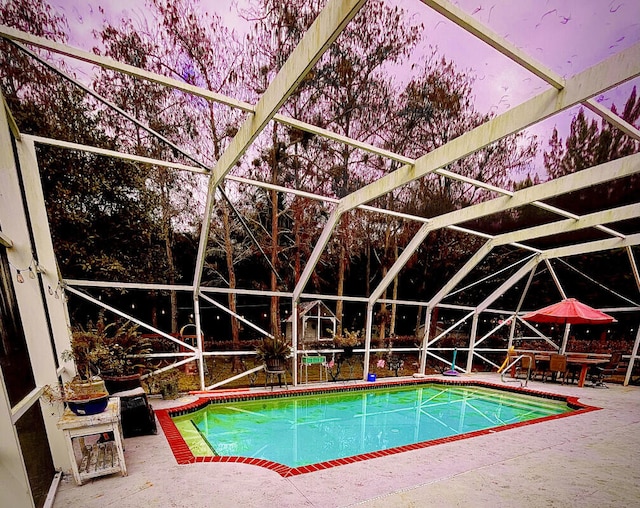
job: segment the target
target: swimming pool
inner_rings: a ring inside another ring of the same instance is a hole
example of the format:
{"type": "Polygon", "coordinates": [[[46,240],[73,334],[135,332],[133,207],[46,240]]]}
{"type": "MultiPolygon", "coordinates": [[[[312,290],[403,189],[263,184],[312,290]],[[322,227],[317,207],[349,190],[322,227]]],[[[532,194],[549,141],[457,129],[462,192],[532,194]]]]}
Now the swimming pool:
{"type": "Polygon", "coordinates": [[[178,460],[192,454],[188,461],[242,461],[276,469],[282,474],[295,474],[458,439],[551,418],[562,417],[587,407],[558,396],[535,397],[520,390],[496,389],[477,383],[423,383],[389,384],[375,388],[365,385],[344,390],[318,390],[311,392],[279,392],[278,397],[251,396],[226,398],[220,401],[204,400],[168,413],[172,425],[167,425],[170,431],[178,433],[172,446],[178,460]]]}

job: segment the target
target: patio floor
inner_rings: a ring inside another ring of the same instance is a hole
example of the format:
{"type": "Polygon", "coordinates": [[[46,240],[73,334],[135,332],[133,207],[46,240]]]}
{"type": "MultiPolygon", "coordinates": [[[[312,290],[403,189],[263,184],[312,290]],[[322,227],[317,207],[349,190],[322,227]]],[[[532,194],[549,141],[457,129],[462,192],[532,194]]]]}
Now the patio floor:
{"type": "MultiPolygon", "coordinates": [[[[492,507],[621,507],[640,506],[640,387],[610,384],[607,390],[532,381],[527,388],[577,397],[585,404],[599,406],[602,410],[544,422],[306,474],[285,478],[270,470],[245,464],[219,463],[177,464],[160,427],[157,435],[125,439],[128,477],[114,475],[93,480],[82,486],[76,486],[70,474],[63,476],[53,507],[212,507],[345,507],[354,505],[372,507],[455,506],[492,507]]],[[[196,397],[183,397],[175,401],[152,399],[154,408],[172,407],[193,401],[196,397]]],[[[498,374],[473,374],[464,377],[500,383],[498,374]]]]}

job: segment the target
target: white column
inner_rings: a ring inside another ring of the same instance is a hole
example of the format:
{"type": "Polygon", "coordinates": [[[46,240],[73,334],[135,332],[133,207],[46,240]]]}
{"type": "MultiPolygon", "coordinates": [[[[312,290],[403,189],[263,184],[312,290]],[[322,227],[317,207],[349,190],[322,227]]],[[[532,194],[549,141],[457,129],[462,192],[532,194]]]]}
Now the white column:
{"type": "Polygon", "coordinates": [[[477,327],[480,313],[474,313],[472,323],[472,325],[469,342],[469,348],[466,369],[466,373],[471,373],[472,369],[474,350],[475,343],[477,334],[477,327]]]}

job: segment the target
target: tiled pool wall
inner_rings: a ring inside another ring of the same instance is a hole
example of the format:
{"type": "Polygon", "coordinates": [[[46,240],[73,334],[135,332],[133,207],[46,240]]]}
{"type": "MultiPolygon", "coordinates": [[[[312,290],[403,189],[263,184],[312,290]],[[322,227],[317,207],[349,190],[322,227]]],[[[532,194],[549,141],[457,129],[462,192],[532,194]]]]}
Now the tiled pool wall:
{"type": "Polygon", "coordinates": [[[433,446],[440,444],[497,432],[601,409],[601,408],[580,403],[577,397],[565,396],[549,392],[536,391],[521,387],[516,387],[476,380],[425,378],[395,381],[358,382],[352,385],[331,386],[306,389],[294,389],[275,392],[243,393],[225,393],[208,395],[188,404],[175,408],[156,410],[156,415],[176,459],[179,464],[187,464],[199,462],[230,462],[250,464],[270,469],[285,477],[316,471],[370,459],[433,446]],[[372,390],[401,386],[417,386],[429,384],[484,387],[502,391],[530,395],[536,397],[564,401],[573,411],[462,434],[338,459],[299,467],[292,467],[262,459],[234,456],[195,456],[174,423],[171,417],[184,415],[195,412],[209,405],[243,401],[290,397],[319,394],[330,392],[340,392],[372,390]]]}

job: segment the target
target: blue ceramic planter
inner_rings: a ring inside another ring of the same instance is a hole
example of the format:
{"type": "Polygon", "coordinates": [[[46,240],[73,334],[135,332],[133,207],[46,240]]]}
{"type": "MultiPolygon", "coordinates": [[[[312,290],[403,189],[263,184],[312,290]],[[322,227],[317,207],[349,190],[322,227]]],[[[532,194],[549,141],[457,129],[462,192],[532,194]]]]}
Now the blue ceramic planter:
{"type": "Polygon", "coordinates": [[[79,416],[84,416],[98,414],[104,411],[108,404],[109,396],[107,395],[98,398],[87,400],[77,400],[73,401],[71,400],[67,401],[67,405],[72,412],[79,416]]]}

